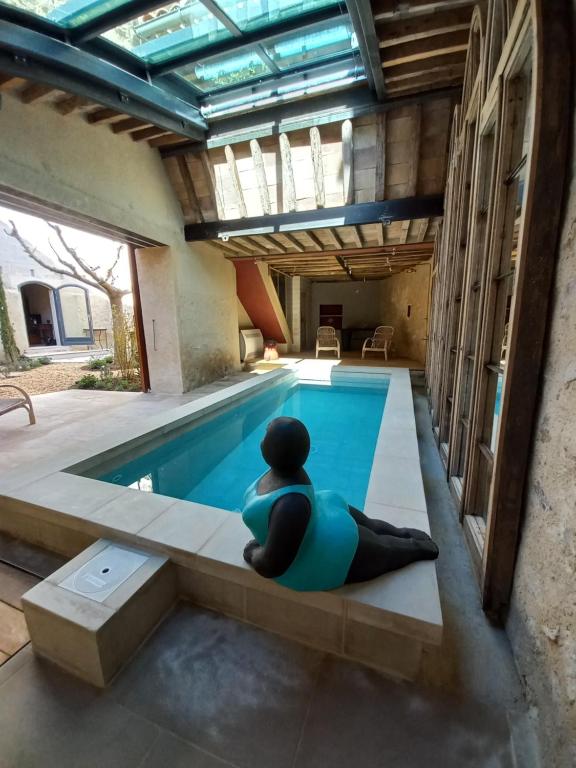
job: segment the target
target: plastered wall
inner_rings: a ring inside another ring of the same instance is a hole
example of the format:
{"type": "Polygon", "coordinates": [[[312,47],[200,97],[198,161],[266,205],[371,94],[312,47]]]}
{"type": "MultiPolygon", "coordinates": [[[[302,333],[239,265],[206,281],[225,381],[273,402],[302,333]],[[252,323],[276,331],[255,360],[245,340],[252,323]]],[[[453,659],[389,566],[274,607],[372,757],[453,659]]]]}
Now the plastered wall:
{"type": "Polygon", "coordinates": [[[379,300],[380,281],[363,282],[357,281],[347,282],[311,282],[308,294],[308,330],[307,347],[313,347],[315,343],[317,330],[319,323],[319,315],[320,305],[333,304],[343,304],[343,328],[364,328],[372,329],[381,324],[379,300]]]}
{"type": "Polygon", "coordinates": [[[528,696],[538,715],[543,764],[548,768],[572,768],[576,763],[576,159],[573,159],[569,198],[562,230],[544,374],[531,465],[525,492],[525,510],[511,605],[507,627],[519,671],[525,683],[528,696]]]}
{"type": "Polygon", "coordinates": [[[414,273],[401,272],[380,282],[380,314],[384,324],[393,326],[395,330],[393,341],[393,354],[398,357],[408,358],[425,364],[426,355],[430,277],[430,264],[416,266],[414,273]],[[410,317],[407,313],[410,305],[410,317]]]}
{"type": "MultiPolygon", "coordinates": [[[[182,392],[230,367],[239,366],[237,309],[233,269],[219,252],[206,246],[192,248],[184,241],[182,212],[168,179],[158,152],[144,143],[136,143],[128,136],[114,136],[107,126],[90,126],[78,116],[63,117],[47,104],[23,105],[12,96],[3,96],[0,112],[0,180],[2,185],[52,204],[167,245],[141,258],[142,270],[140,277],[144,315],[149,319],[156,313],[160,316],[163,345],[157,342],[149,361],[153,389],[168,392],[182,392]],[[161,307],[157,303],[168,299],[172,302],[161,307]],[[155,256],[160,260],[156,266],[150,265],[155,256]],[[148,279],[156,282],[146,287],[148,279]]],[[[152,329],[146,327],[147,342],[152,329]]]]}

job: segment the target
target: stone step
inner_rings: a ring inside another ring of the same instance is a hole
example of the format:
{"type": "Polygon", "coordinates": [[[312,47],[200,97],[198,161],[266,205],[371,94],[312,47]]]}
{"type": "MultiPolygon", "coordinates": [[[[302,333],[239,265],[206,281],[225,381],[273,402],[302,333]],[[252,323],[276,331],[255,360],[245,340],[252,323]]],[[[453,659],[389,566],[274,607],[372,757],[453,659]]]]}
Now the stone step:
{"type": "Polygon", "coordinates": [[[111,355],[112,351],[108,349],[81,349],[70,347],[58,347],[53,346],[49,347],[36,347],[27,349],[24,353],[24,357],[31,359],[37,359],[41,357],[48,357],[53,362],[65,362],[69,361],[78,362],[86,362],[93,358],[100,359],[111,355]]]}

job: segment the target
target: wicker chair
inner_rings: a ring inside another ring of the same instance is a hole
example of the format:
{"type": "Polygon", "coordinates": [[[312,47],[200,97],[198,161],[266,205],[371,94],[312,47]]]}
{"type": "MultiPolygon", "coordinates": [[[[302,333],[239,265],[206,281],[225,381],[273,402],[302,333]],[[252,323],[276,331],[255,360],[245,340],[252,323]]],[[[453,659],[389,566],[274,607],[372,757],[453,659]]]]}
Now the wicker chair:
{"type": "Polygon", "coordinates": [[[8,389],[9,390],[16,390],[19,394],[15,396],[9,396],[4,398],[0,397],[0,416],[20,408],[25,409],[28,413],[30,425],[36,424],[36,420],[32,403],[30,397],[24,390],[17,386],[12,384],[0,384],[0,390],[8,389]]]}
{"type": "Polygon", "coordinates": [[[316,351],[316,358],[318,358],[319,351],[334,351],[339,359],[340,357],[340,342],[333,327],[329,326],[319,326],[317,330],[316,351]]]}
{"type": "Polygon", "coordinates": [[[388,353],[394,332],[394,328],[390,326],[380,326],[376,328],[373,336],[365,340],[362,350],[362,359],[364,359],[367,352],[374,352],[379,353],[383,352],[385,360],[388,360],[388,353]]]}

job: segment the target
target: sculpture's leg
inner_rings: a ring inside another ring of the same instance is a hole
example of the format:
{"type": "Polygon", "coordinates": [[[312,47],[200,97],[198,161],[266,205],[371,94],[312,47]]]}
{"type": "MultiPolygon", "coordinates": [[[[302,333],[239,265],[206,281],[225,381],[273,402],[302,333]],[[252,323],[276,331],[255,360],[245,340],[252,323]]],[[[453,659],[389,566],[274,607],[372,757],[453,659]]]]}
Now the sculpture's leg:
{"type": "Polygon", "coordinates": [[[425,540],[409,538],[409,539],[385,535],[379,535],[363,526],[359,526],[359,540],[357,550],[349,570],[346,583],[352,583],[366,581],[420,560],[435,560],[438,556],[438,546],[430,539],[425,540]]]}
{"type": "Polygon", "coordinates": [[[387,522],[370,518],[356,508],[349,506],[350,513],[359,526],[367,528],[377,534],[382,535],[387,535],[401,538],[430,539],[429,535],[423,531],[417,529],[407,528],[399,528],[387,522]]]}

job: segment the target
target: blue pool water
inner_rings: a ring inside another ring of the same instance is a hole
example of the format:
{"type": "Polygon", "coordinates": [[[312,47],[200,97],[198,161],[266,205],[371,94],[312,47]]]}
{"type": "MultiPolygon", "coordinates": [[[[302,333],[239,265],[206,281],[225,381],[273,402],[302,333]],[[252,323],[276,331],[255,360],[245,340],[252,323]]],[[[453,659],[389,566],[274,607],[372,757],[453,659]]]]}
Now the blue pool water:
{"type": "Polygon", "coordinates": [[[144,454],[100,475],[99,479],[110,482],[235,511],[241,508],[244,493],[249,484],[268,469],[261,456],[260,444],[269,421],[280,415],[296,417],[305,423],[310,433],[312,446],[306,469],[316,489],[330,489],[341,493],[352,505],[363,508],[374,452],[388,388],[388,380],[384,380],[368,387],[333,386],[288,383],[275,386],[215,416],[144,454]]]}

